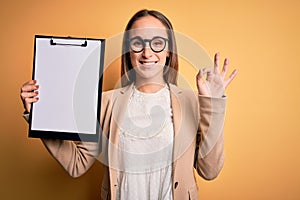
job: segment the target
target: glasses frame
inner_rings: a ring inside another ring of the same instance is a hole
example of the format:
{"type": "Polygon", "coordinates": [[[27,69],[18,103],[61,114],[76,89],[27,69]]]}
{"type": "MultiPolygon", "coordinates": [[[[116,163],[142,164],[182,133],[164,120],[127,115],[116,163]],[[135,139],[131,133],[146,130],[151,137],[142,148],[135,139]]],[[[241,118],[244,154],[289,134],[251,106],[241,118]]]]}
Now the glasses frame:
{"type": "Polygon", "coordinates": [[[139,36],[134,36],[136,37],[130,38],[128,40],[128,44],[130,49],[135,53],[139,53],[143,51],[144,51],[144,50],[146,46],[146,42],[150,43],[149,44],[149,46],[153,52],[158,53],[159,53],[165,50],[166,46],[166,45],[169,40],[170,39],[159,36],[156,36],[151,39],[143,39],[143,38],[139,36]],[[151,44],[154,39],[158,39],[157,38],[163,39],[165,43],[163,48],[162,49],[162,50],[157,51],[153,49],[152,45],[151,44]],[[132,48],[130,44],[131,41],[135,39],[140,39],[141,42],[142,40],[143,48],[141,50],[137,51],[132,48]]]}

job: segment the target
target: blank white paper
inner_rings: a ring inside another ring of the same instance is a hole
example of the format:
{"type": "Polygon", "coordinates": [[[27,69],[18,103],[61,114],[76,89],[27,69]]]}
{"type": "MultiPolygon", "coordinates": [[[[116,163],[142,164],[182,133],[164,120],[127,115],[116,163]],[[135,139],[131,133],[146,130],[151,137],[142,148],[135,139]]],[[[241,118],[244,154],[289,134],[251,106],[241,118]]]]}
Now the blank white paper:
{"type": "MultiPolygon", "coordinates": [[[[32,115],[31,130],[37,130],[74,133],[96,134],[97,112],[99,85],[99,79],[102,75],[100,72],[100,66],[101,40],[87,40],[87,47],[67,45],[50,45],[50,38],[36,38],[35,65],[34,77],[39,85],[39,101],[33,104],[32,115]]],[[[82,43],[86,40],[70,39],[57,39],[52,39],[57,43],[78,43],[82,43]]]]}

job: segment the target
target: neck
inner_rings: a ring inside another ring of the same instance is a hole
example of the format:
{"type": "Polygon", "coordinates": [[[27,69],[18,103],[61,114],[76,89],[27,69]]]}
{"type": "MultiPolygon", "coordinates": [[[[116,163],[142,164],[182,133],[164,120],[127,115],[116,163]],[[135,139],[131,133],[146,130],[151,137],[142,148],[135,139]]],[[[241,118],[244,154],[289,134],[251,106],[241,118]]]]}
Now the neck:
{"type": "Polygon", "coordinates": [[[146,93],[154,93],[162,89],[165,85],[166,84],[164,80],[162,79],[163,80],[158,80],[148,81],[150,80],[145,81],[145,80],[142,81],[138,79],[135,82],[135,87],[140,91],[146,93]]]}
{"type": "Polygon", "coordinates": [[[140,85],[140,86],[135,84],[136,88],[141,92],[146,93],[155,93],[162,89],[165,85],[165,83],[161,84],[153,83],[148,83],[146,84],[140,85]]]}
{"type": "Polygon", "coordinates": [[[157,76],[150,78],[144,78],[140,76],[137,74],[135,82],[135,87],[140,91],[146,93],[154,93],[158,91],[163,88],[166,84],[163,77],[163,74],[160,75],[162,76],[157,76]]]}

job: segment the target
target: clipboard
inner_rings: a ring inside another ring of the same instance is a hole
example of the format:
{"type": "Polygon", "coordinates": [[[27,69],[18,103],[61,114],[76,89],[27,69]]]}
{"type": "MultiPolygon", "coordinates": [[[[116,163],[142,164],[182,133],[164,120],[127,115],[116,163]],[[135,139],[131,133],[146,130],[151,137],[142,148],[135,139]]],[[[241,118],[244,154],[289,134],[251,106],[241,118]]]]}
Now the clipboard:
{"type": "Polygon", "coordinates": [[[29,119],[29,137],[36,138],[46,138],[67,140],[97,142],[99,137],[99,122],[101,105],[103,74],[103,69],[105,45],[105,39],[63,37],[35,35],[34,55],[34,59],[32,79],[37,81],[39,88],[39,101],[32,104],[29,119]]]}

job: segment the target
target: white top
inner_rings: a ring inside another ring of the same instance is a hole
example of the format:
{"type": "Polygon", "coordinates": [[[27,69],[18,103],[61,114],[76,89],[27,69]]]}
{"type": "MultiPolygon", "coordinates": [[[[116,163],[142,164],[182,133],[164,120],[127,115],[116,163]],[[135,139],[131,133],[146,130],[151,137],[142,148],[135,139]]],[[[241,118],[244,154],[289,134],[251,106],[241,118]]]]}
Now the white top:
{"type": "Polygon", "coordinates": [[[119,137],[119,147],[120,151],[119,156],[119,164],[120,168],[118,174],[118,186],[117,199],[126,200],[172,200],[172,163],[173,141],[174,133],[173,129],[172,114],[169,88],[166,86],[156,93],[143,93],[134,88],[133,92],[129,100],[123,121],[121,125],[121,133],[119,137]]]}

